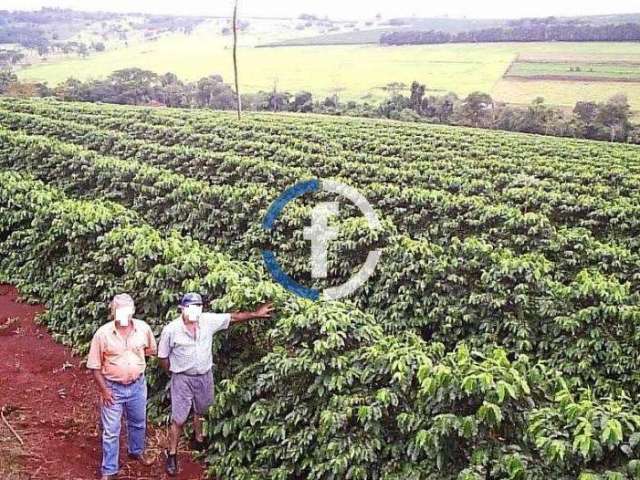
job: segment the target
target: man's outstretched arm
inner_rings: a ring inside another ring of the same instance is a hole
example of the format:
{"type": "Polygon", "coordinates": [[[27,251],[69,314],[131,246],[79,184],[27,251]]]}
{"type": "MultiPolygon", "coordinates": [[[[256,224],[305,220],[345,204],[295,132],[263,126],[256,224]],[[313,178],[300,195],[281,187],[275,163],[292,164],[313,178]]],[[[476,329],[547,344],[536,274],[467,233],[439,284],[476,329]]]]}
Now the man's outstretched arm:
{"type": "Polygon", "coordinates": [[[261,305],[258,309],[252,312],[237,312],[231,314],[231,324],[237,324],[246,322],[255,319],[266,319],[271,318],[274,309],[272,303],[261,305]]]}

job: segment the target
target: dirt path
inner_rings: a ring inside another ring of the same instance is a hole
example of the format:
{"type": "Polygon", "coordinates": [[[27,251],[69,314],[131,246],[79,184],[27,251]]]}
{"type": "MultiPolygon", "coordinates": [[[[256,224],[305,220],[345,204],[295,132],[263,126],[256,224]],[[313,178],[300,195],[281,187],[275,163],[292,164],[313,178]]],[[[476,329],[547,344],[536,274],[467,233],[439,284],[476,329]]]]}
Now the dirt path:
{"type": "MultiPolygon", "coordinates": [[[[98,478],[101,455],[98,425],[97,394],[92,378],[81,363],[82,359],[72,356],[70,350],[54,342],[44,328],[35,325],[33,319],[44,308],[20,303],[17,291],[10,286],[0,285],[0,406],[7,421],[24,441],[24,447],[0,418],[0,478],[4,480],[25,479],[86,480],[98,478]]],[[[121,439],[121,468],[119,479],[151,480],[168,478],[163,472],[162,446],[164,442],[164,430],[151,428],[148,433],[149,453],[158,457],[157,464],[147,469],[126,460],[126,439],[121,439]]],[[[181,473],[177,478],[183,480],[195,480],[203,477],[202,468],[189,459],[189,455],[184,453],[180,457],[181,473]]]]}

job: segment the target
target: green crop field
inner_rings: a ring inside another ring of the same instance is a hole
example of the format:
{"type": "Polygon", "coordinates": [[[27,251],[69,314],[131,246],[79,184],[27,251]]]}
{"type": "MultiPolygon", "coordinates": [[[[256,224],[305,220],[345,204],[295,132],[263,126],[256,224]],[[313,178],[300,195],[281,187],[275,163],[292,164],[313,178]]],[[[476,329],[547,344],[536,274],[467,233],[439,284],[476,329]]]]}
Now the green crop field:
{"type": "MultiPolygon", "coordinates": [[[[263,479],[436,479],[440,480],[537,479],[625,480],[640,476],[640,334],[640,147],[471,129],[309,115],[248,114],[241,120],[224,112],[113,106],[4,98],[0,100],[0,281],[17,285],[26,300],[46,301],[47,311],[39,319],[60,340],[84,355],[94,331],[107,319],[107,302],[115,292],[127,291],[135,298],[139,315],[158,333],[169,318],[174,318],[176,301],[184,291],[200,290],[215,311],[249,309],[262,302],[274,302],[275,319],[236,327],[215,341],[216,401],[207,414],[207,451],[205,457],[212,478],[263,479]],[[345,282],[360,265],[361,254],[381,247],[382,259],[370,281],[344,302],[304,300],[278,286],[262,267],[261,250],[273,249],[286,272],[302,282],[309,281],[309,243],[300,235],[319,196],[304,197],[285,209],[274,232],[266,233],[260,224],[270,204],[288,187],[313,177],[350,183],[372,203],[382,222],[373,232],[355,211],[343,207],[334,224],[340,233],[329,252],[330,282],[345,282]]],[[[166,378],[153,363],[147,371],[151,419],[167,421],[166,378]]]]}
{"type": "MultiPolygon", "coordinates": [[[[277,88],[290,91],[307,90],[319,97],[338,93],[343,100],[369,98],[382,99],[388,94],[383,88],[390,82],[410,83],[415,80],[425,83],[428,89],[437,93],[452,91],[461,96],[479,90],[490,93],[503,102],[528,103],[539,95],[553,103],[571,105],[580,100],[604,100],[617,93],[627,93],[633,108],[640,109],[640,88],[622,83],[588,83],[575,86],[543,82],[526,84],[506,82],[501,79],[516,57],[557,58],[589,58],[594,61],[640,61],[640,43],[537,43],[473,44],[385,47],[374,45],[353,45],[265,48],[253,48],[272,37],[263,35],[245,38],[239,53],[241,88],[247,92],[277,88]]],[[[31,67],[20,71],[19,76],[24,79],[44,80],[53,86],[71,76],[81,79],[105,76],[117,69],[136,66],[161,73],[171,71],[186,79],[195,79],[218,72],[229,82],[232,78],[230,38],[201,31],[190,36],[178,35],[166,36],[154,42],[141,43],[125,48],[94,55],[86,59],[69,59],[31,67]]]]}
{"type": "Polygon", "coordinates": [[[570,61],[560,62],[553,61],[549,62],[526,62],[518,61],[512,65],[507,74],[509,76],[530,77],[534,77],[538,78],[547,76],[558,77],[564,77],[568,80],[579,78],[584,79],[593,78],[593,80],[605,79],[640,82],[640,62],[636,64],[632,64],[621,62],[602,63],[574,62],[570,61]]]}

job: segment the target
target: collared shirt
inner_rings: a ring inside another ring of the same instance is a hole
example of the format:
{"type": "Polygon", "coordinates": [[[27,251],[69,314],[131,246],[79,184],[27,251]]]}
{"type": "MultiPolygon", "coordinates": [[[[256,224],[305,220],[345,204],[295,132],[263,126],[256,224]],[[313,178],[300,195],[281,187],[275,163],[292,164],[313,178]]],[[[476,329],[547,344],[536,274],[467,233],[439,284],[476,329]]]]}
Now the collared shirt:
{"type": "Polygon", "coordinates": [[[203,313],[198,320],[194,337],[191,333],[190,334],[181,316],[164,327],[160,339],[158,351],[158,358],[169,358],[171,373],[182,373],[190,375],[200,375],[209,372],[213,367],[212,347],[213,335],[217,332],[228,328],[231,320],[231,314],[221,314],[203,313]]]}
{"type": "Polygon", "coordinates": [[[122,337],[116,328],[114,320],[100,327],[93,337],[87,361],[88,369],[100,370],[104,377],[112,381],[124,384],[129,384],[135,381],[144,373],[146,366],[145,354],[154,355],[157,350],[156,342],[152,331],[148,324],[143,321],[133,319],[133,328],[126,338],[122,337]]]}

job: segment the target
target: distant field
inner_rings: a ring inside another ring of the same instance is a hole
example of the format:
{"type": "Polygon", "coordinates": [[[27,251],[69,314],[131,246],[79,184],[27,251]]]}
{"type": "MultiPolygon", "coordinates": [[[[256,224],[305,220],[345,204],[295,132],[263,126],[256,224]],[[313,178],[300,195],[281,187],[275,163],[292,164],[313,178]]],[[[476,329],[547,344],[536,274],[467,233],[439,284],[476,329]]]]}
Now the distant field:
{"type": "Polygon", "coordinates": [[[595,62],[580,62],[568,61],[518,61],[513,64],[505,76],[510,77],[520,77],[534,79],[578,80],[609,81],[623,81],[640,82],[640,62],[634,63],[618,60],[601,63],[595,62]]]}
{"type": "Polygon", "coordinates": [[[434,30],[454,33],[461,31],[504,26],[505,20],[491,20],[436,18],[406,18],[404,19],[396,19],[398,25],[391,25],[378,22],[374,28],[364,28],[347,32],[327,33],[311,36],[299,36],[271,43],[266,46],[298,46],[360,44],[378,44],[381,34],[402,30],[434,30]]]}
{"type": "Polygon", "coordinates": [[[376,44],[379,42],[381,35],[392,30],[386,28],[377,28],[373,29],[358,30],[327,34],[289,39],[258,46],[262,47],[274,47],[297,46],[332,45],[376,44]]]}
{"type": "Polygon", "coordinates": [[[552,80],[536,81],[509,79],[502,79],[494,86],[493,95],[497,98],[516,104],[527,104],[537,97],[542,95],[547,103],[560,106],[573,107],[578,100],[603,101],[615,94],[620,93],[626,94],[632,106],[636,111],[640,109],[640,83],[609,82],[561,81],[552,80]]]}
{"type": "MultiPolygon", "coordinates": [[[[353,45],[312,47],[256,48],[246,45],[239,49],[240,75],[241,86],[244,91],[271,90],[276,82],[279,89],[293,91],[306,89],[321,97],[337,93],[344,99],[360,99],[366,96],[382,98],[388,94],[382,89],[388,83],[397,81],[409,84],[416,79],[427,84],[430,89],[441,93],[452,90],[462,95],[478,90],[490,91],[506,70],[516,53],[511,46],[453,45],[403,47],[383,47],[376,45],[353,45]]],[[[230,82],[233,74],[231,57],[230,38],[217,35],[173,35],[154,42],[135,45],[128,48],[97,54],[85,59],[75,59],[32,67],[18,72],[21,78],[45,80],[54,85],[71,76],[81,79],[104,77],[116,69],[135,66],[162,73],[171,71],[186,79],[194,80],[217,72],[230,82]]]]}
{"type": "MultiPolygon", "coordinates": [[[[516,43],[435,45],[388,47],[373,45],[348,45],[305,47],[253,48],[257,44],[270,39],[266,35],[252,43],[245,39],[239,51],[241,89],[247,92],[277,88],[290,91],[308,90],[320,97],[337,93],[343,100],[368,98],[378,100],[388,95],[382,87],[391,82],[411,83],[414,79],[425,83],[429,91],[437,93],[452,91],[462,96],[477,90],[491,93],[496,99],[512,103],[528,103],[539,95],[551,103],[561,105],[572,105],[579,100],[603,100],[617,93],[626,93],[634,109],[640,109],[640,85],[620,82],[591,82],[525,81],[502,79],[513,60],[534,60],[546,59],[560,63],[564,60],[594,62],[640,62],[640,43],[516,43]]],[[[47,80],[52,86],[71,76],[82,79],[104,77],[116,69],[135,66],[162,73],[171,71],[186,79],[193,80],[209,74],[219,73],[229,82],[232,78],[230,38],[214,34],[202,33],[190,36],[178,35],[165,37],[155,42],[139,44],[127,48],[94,55],[86,59],[75,59],[32,67],[18,72],[22,79],[47,80]]]]}

